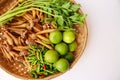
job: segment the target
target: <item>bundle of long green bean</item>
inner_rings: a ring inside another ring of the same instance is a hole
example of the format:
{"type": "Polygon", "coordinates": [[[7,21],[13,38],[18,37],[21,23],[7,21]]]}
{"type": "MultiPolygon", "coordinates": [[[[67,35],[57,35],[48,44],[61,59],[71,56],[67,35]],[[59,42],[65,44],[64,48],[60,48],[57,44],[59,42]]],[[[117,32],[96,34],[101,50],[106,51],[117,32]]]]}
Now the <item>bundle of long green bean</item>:
{"type": "Polygon", "coordinates": [[[43,47],[34,46],[30,46],[29,50],[27,50],[31,53],[30,54],[27,58],[31,65],[32,65],[32,69],[30,71],[30,75],[35,78],[42,77],[52,74],[56,74],[54,73],[58,72],[56,68],[54,67],[52,63],[45,62],[44,60],[44,56],[45,54],[48,50],[46,47],[42,46],[43,47]]]}

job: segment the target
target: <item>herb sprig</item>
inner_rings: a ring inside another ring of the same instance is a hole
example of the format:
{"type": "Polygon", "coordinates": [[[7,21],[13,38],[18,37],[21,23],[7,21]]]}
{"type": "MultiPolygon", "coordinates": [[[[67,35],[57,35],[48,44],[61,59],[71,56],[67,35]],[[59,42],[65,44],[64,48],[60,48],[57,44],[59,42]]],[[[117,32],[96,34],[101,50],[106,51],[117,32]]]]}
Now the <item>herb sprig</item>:
{"type": "Polygon", "coordinates": [[[72,28],[73,24],[82,24],[86,16],[86,14],[82,14],[78,13],[78,12],[80,5],[78,4],[74,4],[69,0],[28,0],[26,1],[25,1],[19,4],[18,6],[11,10],[9,10],[4,14],[0,16],[0,25],[7,23],[7,22],[12,20],[15,16],[20,16],[18,15],[22,16],[21,14],[25,13],[25,12],[33,10],[37,10],[42,12],[48,15],[48,19],[50,20],[52,19],[53,23],[59,28],[63,28],[61,29],[68,28],[72,28]],[[51,18],[52,15],[53,19],[51,18]]]}

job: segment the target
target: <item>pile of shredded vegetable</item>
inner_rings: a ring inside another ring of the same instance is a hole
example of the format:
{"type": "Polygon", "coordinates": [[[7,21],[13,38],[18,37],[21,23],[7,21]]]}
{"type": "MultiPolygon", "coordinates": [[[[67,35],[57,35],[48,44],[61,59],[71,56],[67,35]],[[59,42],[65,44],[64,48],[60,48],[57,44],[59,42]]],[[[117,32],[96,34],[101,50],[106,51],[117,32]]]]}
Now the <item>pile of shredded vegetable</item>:
{"type": "Polygon", "coordinates": [[[22,62],[28,69],[32,77],[36,78],[48,76],[48,75],[57,73],[58,71],[54,66],[53,64],[45,62],[44,60],[44,56],[43,55],[49,50],[54,49],[54,44],[51,43],[49,39],[49,33],[55,30],[65,31],[66,30],[74,30],[73,24],[82,24],[86,16],[86,14],[82,14],[78,13],[80,6],[79,4],[74,4],[69,0],[19,0],[19,2],[12,7],[12,8],[2,15],[0,17],[0,49],[5,58],[9,61],[15,61],[22,62]]]}

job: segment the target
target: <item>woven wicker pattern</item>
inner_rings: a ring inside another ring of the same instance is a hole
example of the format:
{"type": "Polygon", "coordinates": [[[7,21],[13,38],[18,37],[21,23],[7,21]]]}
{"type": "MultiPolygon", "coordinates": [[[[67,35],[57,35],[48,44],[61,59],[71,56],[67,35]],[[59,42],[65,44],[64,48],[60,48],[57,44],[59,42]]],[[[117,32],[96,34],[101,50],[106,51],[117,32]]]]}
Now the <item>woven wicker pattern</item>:
{"type": "MultiPolygon", "coordinates": [[[[0,54],[0,67],[10,74],[14,75],[15,77],[27,79],[30,78],[28,79],[32,78],[28,75],[27,70],[23,65],[17,62],[9,62],[4,58],[2,54],[0,54]]],[[[77,39],[78,47],[75,52],[74,55],[75,55],[75,59],[73,63],[71,64],[70,69],[72,68],[81,56],[85,48],[87,40],[88,33],[87,30],[86,22],[84,22],[84,24],[80,26],[78,25],[76,25],[77,31],[78,29],[77,39]]],[[[0,14],[2,14],[6,12],[10,7],[16,3],[16,0],[0,0],[0,14]]],[[[48,77],[43,78],[43,80],[48,80],[52,78],[56,77],[64,73],[59,73],[57,74],[48,76],[48,77]]],[[[82,13],[81,11],[80,9],[80,13],[82,13]]]]}

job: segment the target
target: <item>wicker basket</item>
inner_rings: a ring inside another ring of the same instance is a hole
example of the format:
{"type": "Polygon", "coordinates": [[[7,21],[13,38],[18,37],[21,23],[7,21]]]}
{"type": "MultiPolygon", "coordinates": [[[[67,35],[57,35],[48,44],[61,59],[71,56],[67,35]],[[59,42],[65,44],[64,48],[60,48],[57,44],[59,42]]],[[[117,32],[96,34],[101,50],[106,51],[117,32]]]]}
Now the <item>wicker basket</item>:
{"type": "MultiPolygon", "coordinates": [[[[29,74],[25,72],[26,69],[22,67],[19,63],[15,62],[9,62],[4,58],[2,54],[0,54],[0,67],[8,73],[16,77],[23,79],[32,79],[29,75],[29,74]]],[[[71,64],[70,69],[72,68],[81,56],[82,55],[86,45],[88,34],[86,22],[84,22],[84,24],[80,26],[77,27],[78,33],[77,37],[78,47],[75,52],[75,59],[73,63],[71,64]]],[[[17,0],[0,0],[0,14],[2,14],[6,12],[9,8],[17,2],[17,0]]],[[[52,78],[56,77],[63,74],[64,73],[56,73],[58,74],[51,75],[40,80],[48,80],[52,78]]],[[[79,10],[80,13],[83,13],[81,12],[83,11],[79,10]]]]}

